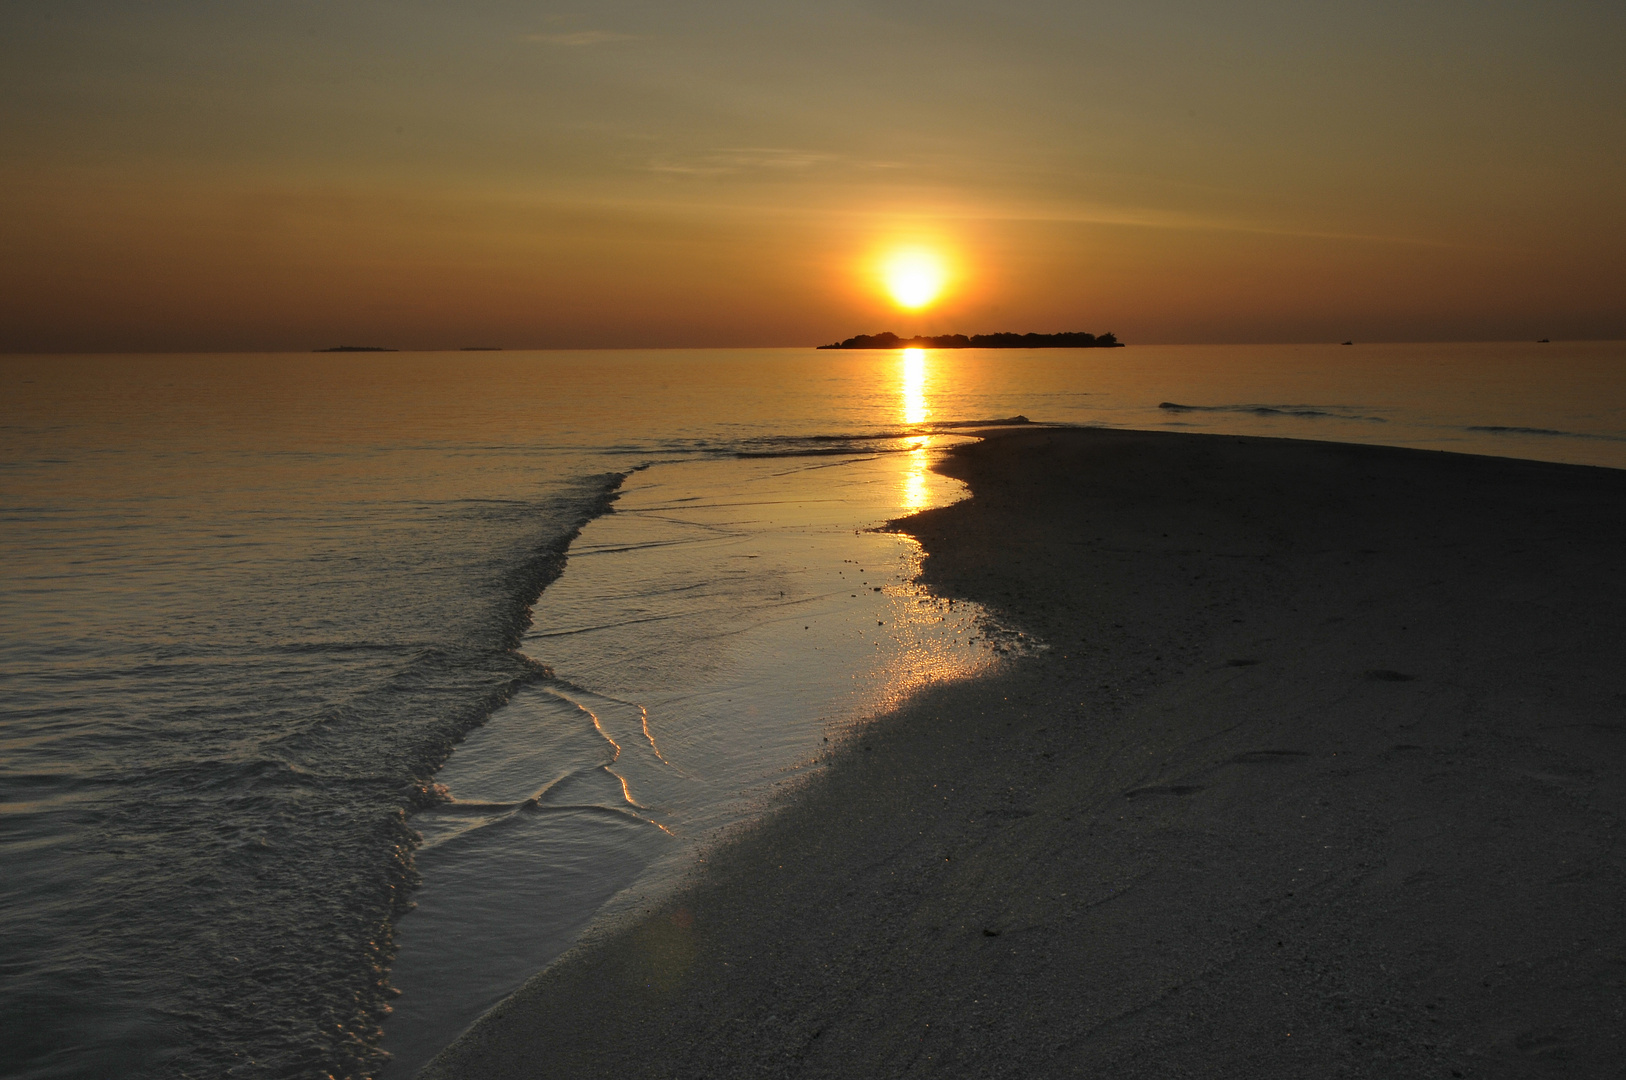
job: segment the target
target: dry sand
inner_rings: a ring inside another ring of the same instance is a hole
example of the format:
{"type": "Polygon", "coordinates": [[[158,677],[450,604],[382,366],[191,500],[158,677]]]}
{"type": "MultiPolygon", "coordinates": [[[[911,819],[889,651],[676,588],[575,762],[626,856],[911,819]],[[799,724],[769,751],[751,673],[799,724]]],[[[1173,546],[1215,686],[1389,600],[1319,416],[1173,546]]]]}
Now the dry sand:
{"type": "Polygon", "coordinates": [[[943,468],[971,484],[973,499],[899,523],[925,544],[932,587],[993,606],[1050,647],[988,679],[930,690],[871,728],[778,813],[712,857],[690,888],[639,924],[575,950],[495,1010],[427,1068],[426,1078],[887,1076],[1316,1077],[1620,1076],[1626,1069],[1626,856],[1620,837],[1626,775],[1626,472],[1369,447],[1196,435],[1044,430],[996,437],[953,455],[943,468]]]}

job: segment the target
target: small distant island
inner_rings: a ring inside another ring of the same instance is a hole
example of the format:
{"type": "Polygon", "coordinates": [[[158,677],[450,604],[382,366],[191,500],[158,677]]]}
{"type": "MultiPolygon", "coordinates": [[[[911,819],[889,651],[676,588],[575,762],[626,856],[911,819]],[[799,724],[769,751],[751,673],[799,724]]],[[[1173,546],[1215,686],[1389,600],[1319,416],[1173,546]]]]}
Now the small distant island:
{"type": "Polygon", "coordinates": [[[399,351],[393,348],[374,346],[363,346],[341,345],[312,351],[319,353],[358,353],[391,352],[399,351]]]}
{"type": "Polygon", "coordinates": [[[820,349],[892,349],[915,348],[946,349],[969,348],[1061,348],[1124,347],[1112,332],[1099,335],[1083,332],[1064,332],[1051,334],[1006,332],[973,335],[955,334],[901,338],[889,331],[873,335],[858,335],[840,342],[816,347],[820,349]]]}

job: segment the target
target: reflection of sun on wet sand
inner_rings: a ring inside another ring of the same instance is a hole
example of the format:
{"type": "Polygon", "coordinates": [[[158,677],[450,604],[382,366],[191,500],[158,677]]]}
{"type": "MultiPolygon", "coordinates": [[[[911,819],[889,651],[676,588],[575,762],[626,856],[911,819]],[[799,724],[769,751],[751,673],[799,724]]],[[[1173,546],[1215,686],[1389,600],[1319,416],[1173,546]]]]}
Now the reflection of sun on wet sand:
{"type": "Polygon", "coordinates": [[[581,946],[492,1013],[429,1067],[428,1077],[630,1076],[1202,1076],[1207,1077],[1612,1075],[1619,1067],[1621,959],[1626,953],[1619,823],[1625,813],[1626,472],[1325,443],[1095,430],[1009,433],[952,454],[944,469],[970,483],[974,498],[903,522],[927,550],[923,578],[942,595],[979,599],[1049,644],[984,680],[926,689],[853,741],[772,818],[713,855],[687,891],[624,930],[581,946]]]}
{"type": "Polygon", "coordinates": [[[923,508],[929,504],[930,496],[927,474],[929,466],[928,451],[923,445],[909,451],[909,461],[907,470],[904,474],[904,488],[900,502],[903,508],[912,512],[923,508]]]}

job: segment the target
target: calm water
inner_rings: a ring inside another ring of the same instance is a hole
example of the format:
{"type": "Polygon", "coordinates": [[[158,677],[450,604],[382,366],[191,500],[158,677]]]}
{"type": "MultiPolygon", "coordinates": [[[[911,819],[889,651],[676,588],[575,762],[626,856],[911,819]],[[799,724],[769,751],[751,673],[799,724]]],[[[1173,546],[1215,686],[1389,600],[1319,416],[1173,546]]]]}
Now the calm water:
{"type": "Polygon", "coordinates": [[[922,679],[970,676],[997,657],[999,637],[975,610],[951,609],[912,589],[910,543],[863,527],[958,494],[927,466],[961,421],[998,417],[1375,442],[1626,467],[1626,345],[1608,344],[1163,348],[1086,351],[897,354],[763,351],[0,358],[0,542],[5,554],[0,611],[0,1076],[360,1076],[378,1073],[388,1044],[401,1074],[604,913],[634,904],[681,869],[693,845],[751,814],[866,715],[922,679]]]}

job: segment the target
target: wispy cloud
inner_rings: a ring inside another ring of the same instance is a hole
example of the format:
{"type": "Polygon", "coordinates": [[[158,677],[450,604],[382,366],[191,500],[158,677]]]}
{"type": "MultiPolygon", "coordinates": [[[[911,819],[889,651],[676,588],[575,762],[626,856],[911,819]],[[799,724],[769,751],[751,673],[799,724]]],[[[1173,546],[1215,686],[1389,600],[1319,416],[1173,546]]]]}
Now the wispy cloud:
{"type": "Polygon", "coordinates": [[[635,35],[599,30],[585,30],[562,33],[538,33],[526,35],[526,40],[545,44],[569,47],[581,47],[612,42],[633,40],[635,35]]]}
{"type": "Polygon", "coordinates": [[[1127,208],[1019,209],[969,212],[966,216],[987,220],[1006,220],[1113,225],[1153,229],[1238,233],[1303,239],[1448,249],[1455,248],[1504,249],[1429,237],[1313,229],[1238,218],[1209,217],[1175,212],[1127,208]]]}
{"type": "Polygon", "coordinates": [[[834,155],[800,150],[776,148],[736,148],[716,150],[673,158],[660,159],[650,164],[650,171],[690,175],[721,175],[752,171],[794,172],[803,171],[834,160],[834,155]]]}

